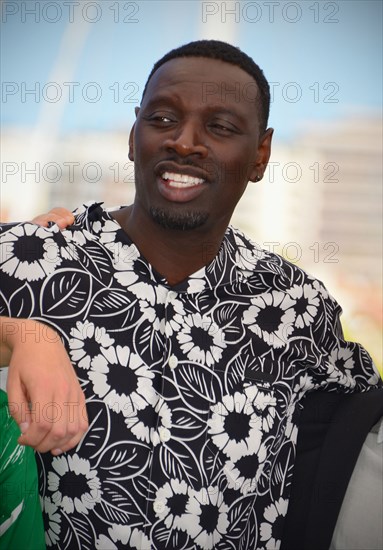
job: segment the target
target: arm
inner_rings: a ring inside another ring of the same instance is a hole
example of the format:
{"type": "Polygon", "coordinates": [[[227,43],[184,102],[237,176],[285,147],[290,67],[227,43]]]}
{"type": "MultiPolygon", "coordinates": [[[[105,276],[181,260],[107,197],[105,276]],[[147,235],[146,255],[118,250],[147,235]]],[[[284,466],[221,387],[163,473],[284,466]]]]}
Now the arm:
{"type": "Polygon", "coordinates": [[[22,432],[19,443],[33,447],[40,452],[52,451],[52,454],[59,454],[77,445],[88,426],[85,403],[85,398],[66,351],[57,333],[48,326],[30,319],[20,319],[0,317],[1,336],[0,341],[0,366],[9,365],[7,389],[10,412],[18,424],[22,432]]]}
{"type": "Polygon", "coordinates": [[[73,213],[66,209],[61,207],[57,207],[52,209],[46,214],[41,214],[33,218],[32,222],[42,226],[47,227],[49,222],[53,222],[57,224],[60,229],[64,229],[69,225],[73,224],[74,220],[73,213]]]}
{"type": "Polygon", "coordinates": [[[319,295],[321,303],[318,309],[318,321],[314,329],[315,336],[314,340],[318,348],[320,360],[310,371],[314,378],[314,382],[323,388],[347,393],[354,392],[361,392],[376,388],[382,388],[382,381],[372,359],[364,347],[357,343],[345,340],[340,319],[342,309],[333,297],[322,287],[319,295]]]}

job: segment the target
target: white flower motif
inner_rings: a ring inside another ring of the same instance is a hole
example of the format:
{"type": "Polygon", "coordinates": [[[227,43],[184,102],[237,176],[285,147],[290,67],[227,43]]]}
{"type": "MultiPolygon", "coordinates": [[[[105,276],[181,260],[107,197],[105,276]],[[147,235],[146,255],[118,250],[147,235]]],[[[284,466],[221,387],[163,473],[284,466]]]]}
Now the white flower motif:
{"type": "Polygon", "coordinates": [[[181,327],[181,329],[177,336],[181,349],[187,356],[189,360],[210,366],[221,359],[223,350],[226,346],[224,332],[207,316],[202,316],[198,313],[182,317],[179,315],[174,315],[174,323],[178,323],[181,327]]]}
{"type": "Polygon", "coordinates": [[[166,298],[169,290],[162,286],[155,287],[145,283],[139,283],[129,288],[139,299],[139,305],[141,313],[141,317],[148,320],[153,326],[154,330],[164,333],[164,327],[165,321],[155,308],[154,306],[158,306],[166,303],[166,298]]]}
{"type": "Polygon", "coordinates": [[[147,404],[146,406],[129,411],[125,415],[125,423],[127,426],[137,438],[139,440],[150,444],[153,428],[153,420],[154,410],[152,404],[147,404]]]}
{"type": "Polygon", "coordinates": [[[163,318],[161,319],[156,315],[158,315],[155,309],[151,306],[149,302],[145,300],[140,300],[139,305],[141,313],[141,318],[145,319],[151,323],[154,331],[158,331],[164,334],[164,329],[165,321],[163,318]]]}
{"type": "Polygon", "coordinates": [[[229,525],[228,516],[228,507],[223,501],[223,494],[219,491],[218,487],[211,486],[197,491],[190,489],[190,496],[186,508],[186,514],[187,518],[185,524],[186,530],[193,541],[205,550],[210,550],[214,548],[226,532],[229,525]]]}
{"type": "Polygon", "coordinates": [[[52,229],[48,229],[32,224],[27,223],[25,224],[16,226],[4,233],[0,247],[0,269],[4,272],[20,280],[35,281],[43,278],[52,273],[62,262],[60,255],[59,247],[52,237],[52,229]]]}
{"type": "Polygon", "coordinates": [[[251,454],[258,452],[261,443],[262,431],[262,419],[256,412],[252,404],[244,394],[237,392],[233,395],[228,395],[224,396],[222,402],[216,404],[211,407],[212,415],[208,422],[209,430],[213,443],[220,449],[234,462],[241,456],[251,454]]]}
{"type": "Polygon", "coordinates": [[[99,360],[106,362],[105,357],[100,353],[110,346],[113,345],[114,341],[106,332],[105,327],[96,327],[93,323],[86,320],[83,324],[79,320],[76,324],[76,328],[71,329],[71,334],[72,338],[69,340],[70,354],[72,361],[76,362],[80,368],[89,369],[94,358],[100,355],[99,360]]]}
{"type": "Polygon", "coordinates": [[[127,287],[129,291],[133,293],[137,298],[141,300],[145,300],[151,304],[154,304],[156,292],[154,286],[145,282],[137,282],[133,283],[127,282],[134,279],[130,276],[130,272],[126,271],[118,274],[113,274],[116,278],[122,285],[127,287]]]}
{"type": "Polygon", "coordinates": [[[149,538],[140,530],[136,528],[133,528],[130,540],[130,545],[132,549],[139,550],[151,550],[152,547],[149,538]]]}
{"type": "Polygon", "coordinates": [[[336,348],[331,352],[329,360],[335,367],[343,372],[345,368],[346,369],[353,369],[355,365],[353,358],[353,351],[348,348],[336,348]]]}
{"type": "Polygon", "coordinates": [[[100,242],[106,245],[110,243],[116,243],[116,235],[117,231],[121,230],[120,225],[119,227],[118,223],[113,220],[110,220],[106,219],[100,235],[100,242]]]}
{"type": "Polygon", "coordinates": [[[189,487],[184,480],[172,479],[157,491],[156,498],[164,503],[164,509],[161,513],[157,512],[156,513],[159,518],[163,520],[168,529],[177,529],[185,531],[187,530],[188,515],[186,514],[186,510],[189,498],[189,487]]]}
{"type": "Polygon", "coordinates": [[[240,270],[249,275],[254,272],[254,270],[259,261],[266,256],[266,252],[256,244],[252,243],[251,248],[244,243],[239,237],[238,235],[235,235],[235,239],[238,245],[236,249],[235,256],[235,260],[236,264],[240,270]]]}
{"type": "Polygon", "coordinates": [[[296,397],[295,396],[295,401],[299,401],[305,394],[307,392],[313,390],[316,386],[313,377],[305,371],[300,374],[297,382],[294,387],[293,393],[296,397]]]}
{"type": "Polygon", "coordinates": [[[152,443],[155,447],[160,441],[159,433],[165,428],[170,431],[172,425],[171,416],[172,418],[171,410],[164,400],[157,397],[148,395],[150,402],[145,407],[130,411],[128,414],[124,414],[125,418],[125,424],[139,440],[148,443],[152,443]]]}
{"type": "Polygon", "coordinates": [[[261,523],[260,528],[260,535],[261,541],[266,542],[266,548],[274,550],[279,548],[281,541],[283,522],[283,518],[286,516],[288,503],[287,499],[280,498],[279,500],[273,503],[266,508],[264,514],[265,522],[261,523]]]}
{"type": "Polygon", "coordinates": [[[143,263],[138,250],[134,244],[130,245],[122,245],[119,243],[111,243],[107,246],[114,253],[114,266],[117,272],[113,274],[116,280],[123,286],[129,289],[138,299],[148,301],[151,305],[155,304],[157,295],[154,284],[152,285],[145,282],[138,282],[143,269],[148,271],[147,265],[143,263]]]}
{"type": "Polygon", "coordinates": [[[178,333],[181,329],[180,320],[184,318],[185,312],[182,302],[179,300],[173,300],[166,308],[165,331],[165,335],[170,338],[174,334],[178,333]]]}
{"type": "Polygon", "coordinates": [[[83,247],[87,242],[87,241],[86,234],[91,241],[93,237],[94,236],[87,231],[73,231],[75,232],[71,232],[70,240],[74,243],[79,247],[83,247]]]}
{"type": "Polygon", "coordinates": [[[287,416],[285,432],[286,437],[294,444],[296,444],[297,440],[298,432],[298,426],[293,422],[292,421],[292,414],[288,414],[287,416]]]}
{"type": "Polygon", "coordinates": [[[151,550],[151,546],[149,538],[140,530],[126,525],[113,524],[108,530],[109,537],[102,535],[99,536],[96,541],[96,550],[117,550],[123,546],[125,550],[151,550]],[[122,543],[117,545],[116,543],[122,543]]]}
{"type": "Polygon", "coordinates": [[[311,285],[306,284],[302,286],[295,285],[287,291],[289,295],[296,303],[294,307],[296,314],[295,324],[299,329],[312,324],[317,313],[320,302],[318,296],[318,291],[311,285]]]}
{"type": "Polygon", "coordinates": [[[102,225],[100,221],[98,220],[92,223],[92,232],[97,234],[98,232],[99,234],[102,228],[102,225]]]}
{"type": "Polygon", "coordinates": [[[317,290],[319,295],[325,300],[329,299],[331,297],[330,296],[327,290],[322,283],[312,276],[308,274],[308,278],[312,281],[312,285],[315,290],[317,290]]]}
{"type": "Polygon", "coordinates": [[[263,391],[255,385],[251,384],[244,388],[245,394],[252,404],[255,411],[262,418],[262,428],[265,433],[269,432],[273,427],[276,411],[277,401],[275,396],[271,392],[263,391]]]}
{"type": "Polygon", "coordinates": [[[286,344],[289,336],[293,331],[296,314],[293,308],[296,302],[291,299],[285,292],[274,291],[257,296],[251,299],[252,305],[244,313],[243,320],[244,324],[249,325],[249,329],[260,337],[268,344],[275,348],[279,348],[286,344]]]}
{"type": "Polygon", "coordinates": [[[204,291],[206,287],[206,271],[205,267],[203,267],[188,278],[188,284],[187,293],[191,294],[194,293],[198,293],[204,291]]]}
{"type": "Polygon", "coordinates": [[[154,374],[138,355],[130,351],[129,346],[116,346],[101,350],[106,362],[97,357],[93,360],[89,374],[89,378],[93,383],[93,387],[95,394],[102,398],[106,405],[115,412],[121,412],[125,416],[138,409],[143,409],[150,401],[155,393],[152,385],[152,381],[154,374]]]}
{"type": "Polygon", "coordinates": [[[346,388],[354,388],[356,385],[356,381],[353,377],[349,369],[340,369],[331,361],[327,361],[325,364],[326,370],[325,374],[324,381],[342,386],[346,388]]]}
{"type": "Polygon", "coordinates": [[[152,430],[151,437],[152,444],[155,446],[159,444],[161,440],[160,436],[161,432],[165,429],[169,432],[170,438],[171,436],[170,432],[172,425],[172,414],[171,410],[167,404],[163,399],[160,399],[157,404],[155,408],[155,418],[158,418],[158,422],[156,428],[156,430],[152,430]]]}
{"type": "Polygon", "coordinates": [[[238,458],[235,462],[229,461],[225,464],[224,469],[228,483],[228,487],[239,491],[244,495],[255,491],[258,481],[262,473],[263,465],[267,455],[267,450],[265,445],[263,442],[256,454],[244,455],[238,458]]]}
{"type": "Polygon", "coordinates": [[[54,546],[59,540],[59,535],[61,531],[61,516],[58,512],[58,507],[53,503],[49,497],[44,497],[44,499],[40,499],[42,506],[44,515],[45,514],[48,516],[45,524],[48,524],[48,528],[45,532],[45,541],[47,546],[54,546]]]}
{"type": "Polygon", "coordinates": [[[72,231],[66,230],[61,232],[65,240],[65,243],[59,243],[59,253],[61,258],[68,260],[78,260],[79,257],[76,245],[74,244],[72,236],[73,236],[72,231]]]}
{"type": "Polygon", "coordinates": [[[52,470],[48,474],[48,488],[52,493],[52,499],[55,505],[62,508],[67,514],[71,514],[75,510],[80,513],[87,514],[97,503],[101,502],[101,485],[96,470],[92,470],[89,461],[75,454],[72,456],[63,456],[55,457],[52,462],[52,470]],[[82,493],[79,498],[80,488],[82,493]]]}
{"type": "Polygon", "coordinates": [[[119,242],[113,242],[106,244],[106,247],[113,252],[113,261],[114,267],[120,272],[114,275],[120,283],[126,286],[136,281],[139,277],[135,272],[135,262],[140,260],[140,256],[137,247],[133,244],[129,245],[123,244],[119,242]]]}

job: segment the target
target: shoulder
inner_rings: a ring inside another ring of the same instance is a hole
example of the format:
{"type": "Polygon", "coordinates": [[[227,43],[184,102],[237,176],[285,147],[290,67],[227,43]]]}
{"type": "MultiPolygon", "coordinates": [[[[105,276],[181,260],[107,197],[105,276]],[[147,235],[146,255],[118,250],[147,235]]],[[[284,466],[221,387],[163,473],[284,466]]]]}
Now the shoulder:
{"type": "Polygon", "coordinates": [[[81,206],[75,213],[75,223],[62,232],[55,224],[47,228],[28,222],[0,224],[0,271],[5,275],[21,281],[35,281],[42,280],[54,271],[66,261],[72,262],[78,259],[78,250],[88,242],[93,242],[98,239],[97,235],[108,215],[99,202],[81,206]]]}
{"type": "Polygon", "coordinates": [[[81,205],[73,211],[75,219],[73,224],[61,232],[56,224],[45,227],[35,224],[29,221],[23,222],[18,222],[0,223],[0,243],[29,243],[30,253],[37,250],[38,243],[42,244],[45,240],[50,239],[57,242],[70,239],[71,234],[88,232],[90,234],[97,234],[106,220],[110,218],[106,210],[102,207],[102,203],[92,202],[81,205]],[[31,248],[31,244],[34,240],[36,246],[31,248]]]}
{"type": "Polygon", "coordinates": [[[51,267],[59,255],[59,244],[62,239],[58,226],[47,228],[28,222],[24,223],[10,224],[2,224],[0,230],[0,268],[3,273],[18,279],[34,280],[42,278],[46,273],[50,271],[51,267]]]}
{"type": "Polygon", "coordinates": [[[251,239],[239,230],[229,226],[226,235],[226,241],[232,250],[231,254],[235,257],[236,267],[240,270],[242,277],[240,277],[251,285],[256,283],[258,287],[260,279],[267,288],[283,291],[294,291],[299,294],[304,290],[306,284],[306,293],[314,294],[318,294],[325,300],[333,300],[322,281],[312,275],[297,265],[287,260],[280,255],[265,249],[251,239]]]}

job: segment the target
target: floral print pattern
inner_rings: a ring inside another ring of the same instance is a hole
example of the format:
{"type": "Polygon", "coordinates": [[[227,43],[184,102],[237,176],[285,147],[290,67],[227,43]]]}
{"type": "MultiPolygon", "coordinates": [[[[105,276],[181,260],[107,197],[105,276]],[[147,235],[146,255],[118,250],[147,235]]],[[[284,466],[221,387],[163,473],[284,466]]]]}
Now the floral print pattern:
{"type": "Polygon", "coordinates": [[[101,204],[84,205],[76,214],[75,224],[63,232],[27,224],[5,226],[0,237],[1,315],[40,319],[60,333],[85,392],[90,428],[76,448],[57,458],[47,453],[38,456],[47,545],[74,550],[121,549],[159,550],[180,548],[187,550],[245,548],[251,550],[278,548],[290,492],[300,409],[297,405],[309,391],[324,387],[330,391],[367,391],[379,382],[369,356],[359,344],[344,342],[339,323],[340,308],[322,285],[298,267],[251,243],[242,233],[229,227],[215,260],[173,288],[151,266],[101,204]]]}

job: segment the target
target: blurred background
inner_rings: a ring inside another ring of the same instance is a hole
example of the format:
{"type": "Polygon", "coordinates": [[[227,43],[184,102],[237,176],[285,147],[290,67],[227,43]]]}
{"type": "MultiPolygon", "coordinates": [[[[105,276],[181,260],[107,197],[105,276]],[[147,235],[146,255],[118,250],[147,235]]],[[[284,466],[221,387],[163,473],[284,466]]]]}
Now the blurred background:
{"type": "Polygon", "coordinates": [[[270,125],[275,128],[273,156],[263,181],[249,186],[232,222],[249,234],[259,245],[279,253],[325,281],[327,288],[344,307],[343,324],[347,338],[364,344],[382,370],[382,2],[373,0],[310,1],[250,1],[206,2],[198,0],[144,1],[14,1],[2,0],[1,47],[2,96],[1,103],[1,221],[28,219],[57,205],[73,208],[94,198],[111,206],[130,203],[134,195],[134,173],[127,156],[128,134],[134,119],[134,108],[139,105],[146,78],[154,62],[171,49],[194,39],[213,38],[227,41],[243,49],[260,65],[271,85],[272,99],[270,125]]]}

